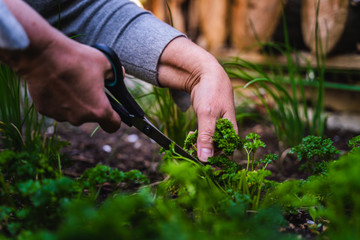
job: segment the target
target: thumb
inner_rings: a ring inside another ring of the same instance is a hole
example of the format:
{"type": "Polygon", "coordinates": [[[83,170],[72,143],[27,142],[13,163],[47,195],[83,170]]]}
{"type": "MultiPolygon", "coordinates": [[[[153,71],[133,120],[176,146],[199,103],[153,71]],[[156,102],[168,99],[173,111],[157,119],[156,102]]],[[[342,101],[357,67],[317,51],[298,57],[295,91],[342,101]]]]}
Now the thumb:
{"type": "Polygon", "coordinates": [[[197,150],[199,160],[205,162],[209,159],[208,158],[213,156],[214,154],[214,149],[213,142],[212,138],[215,130],[216,120],[215,118],[207,116],[199,115],[198,118],[198,123],[199,121],[198,128],[197,150]]]}

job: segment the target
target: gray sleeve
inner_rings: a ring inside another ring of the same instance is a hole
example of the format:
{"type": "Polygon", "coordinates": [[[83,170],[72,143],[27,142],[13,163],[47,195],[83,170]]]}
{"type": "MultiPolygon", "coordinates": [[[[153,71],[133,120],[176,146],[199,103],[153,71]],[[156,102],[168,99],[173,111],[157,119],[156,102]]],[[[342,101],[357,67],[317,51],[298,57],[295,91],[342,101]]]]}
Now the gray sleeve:
{"type": "MultiPolygon", "coordinates": [[[[140,8],[135,4],[128,0],[62,0],[60,5],[55,0],[27,0],[27,2],[48,20],[53,26],[57,27],[68,36],[77,36],[74,39],[85,44],[91,45],[97,43],[103,43],[113,48],[118,55],[125,68],[127,73],[154,85],[158,85],[157,74],[157,68],[160,57],[164,49],[170,41],[180,36],[185,37],[185,35],[153,16],[150,12],[140,8]],[[59,15],[59,9],[61,9],[61,15],[59,15]]],[[[172,91],[175,101],[182,110],[186,109],[190,104],[190,99],[189,95],[178,91],[172,91]]]]}
{"type": "Polygon", "coordinates": [[[157,77],[157,68],[158,62],[163,50],[170,41],[177,37],[185,35],[153,16],[150,12],[140,8],[135,4],[128,0],[99,0],[95,1],[91,0],[62,0],[59,7],[56,0],[28,0],[27,2],[48,20],[53,26],[57,27],[68,36],[77,36],[74,39],[85,44],[91,45],[97,43],[103,43],[113,48],[117,53],[127,72],[128,73],[138,78],[149,82],[158,86],[157,77]],[[58,9],[61,9],[61,16],[58,15],[58,9]]]}
{"type": "Polygon", "coordinates": [[[5,49],[13,50],[17,50],[26,48],[29,44],[29,40],[23,28],[20,24],[15,18],[9,10],[2,0],[0,0],[0,48],[5,49]]]}

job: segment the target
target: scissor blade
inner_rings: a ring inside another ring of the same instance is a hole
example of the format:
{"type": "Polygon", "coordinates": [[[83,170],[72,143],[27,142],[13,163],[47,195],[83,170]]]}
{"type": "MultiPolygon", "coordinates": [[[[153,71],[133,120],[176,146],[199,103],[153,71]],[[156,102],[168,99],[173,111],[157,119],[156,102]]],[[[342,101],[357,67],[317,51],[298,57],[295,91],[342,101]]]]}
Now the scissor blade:
{"type": "MultiPolygon", "coordinates": [[[[168,150],[170,146],[175,141],[173,141],[165,135],[158,129],[146,118],[140,118],[134,117],[133,123],[133,127],[134,126],[146,135],[152,139],[165,149],[168,150]]],[[[190,159],[197,162],[201,162],[187,152],[177,144],[175,143],[174,148],[175,152],[186,158],[190,159]]]]}

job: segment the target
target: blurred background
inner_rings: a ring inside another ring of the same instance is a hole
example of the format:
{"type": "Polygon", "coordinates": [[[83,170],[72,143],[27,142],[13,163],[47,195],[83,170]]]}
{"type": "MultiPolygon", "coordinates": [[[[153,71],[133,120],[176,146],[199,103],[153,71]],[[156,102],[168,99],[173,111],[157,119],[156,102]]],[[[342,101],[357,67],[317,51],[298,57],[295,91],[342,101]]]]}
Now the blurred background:
{"type": "MultiPolygon", "coordinates": [[[[285,44],[287,48],[301,56],[299,67],[307,68],[309,64],[314,68],[319,62],[319,56],[325,56],[324,63],[325,72],[326,92],[325,106],[330,110],[353,112],[360,112],[360,108],[358,105],[360,88],[359,84],[360,76],[360,0],[323,0],[319,2],[314,0],[271,0],[265,1],[245,0],[144,0],[141,2],[145,8],[151,11],[160,19],[172,25],[179,30],[187,34],[189,38],[212,53],[221,60],[226,60],[236,57],[258,64],[266,64],[269,59],[269,54],[264,54],[264,50],[268,50],[270,46],[285,44]]],[[[280,51],[272,51],[272,60],[280,65],[285,65],[289,62],[280,51]]]]}

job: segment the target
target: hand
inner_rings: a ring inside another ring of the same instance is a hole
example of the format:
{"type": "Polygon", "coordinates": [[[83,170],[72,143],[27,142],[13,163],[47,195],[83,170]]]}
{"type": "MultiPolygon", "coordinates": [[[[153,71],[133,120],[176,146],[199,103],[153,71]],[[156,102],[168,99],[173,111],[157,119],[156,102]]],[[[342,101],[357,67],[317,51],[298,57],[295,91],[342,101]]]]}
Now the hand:
{"type": "Polygon", "coordinates": [[[82,44],[70,39],[49,25],[45,20],[23,1],[15,0],[5,0],[4,2],[23,27],[27,34],[30,44],[26,49],[13,51],[9,50],[0,49],[0,60],[7,64],[22,75],[28,84],[29,91],[34,103],[35,107],[40,113],[53,118],[59,121],[68,121],[74,125],[79,125],[85,122],[98,122],[103,129],[108,132],[116,131],[120,126],[121,120],[117,113],[112,109],[104,91],[104,79],[110,78],[112,74],[111,64],[103,54],[98,50],[82,44]]]}
{"type": "Polygon", "coordinates": [[[181,37],[173,40],[165,49],[160,59],[158,70],[159,74],[158,78],[159,82],[162,86],[186,91],[191,94],[191,98],[193,107],[198,119],[198,140],[197,142],[198,156],[201,161],[207,161],[208,157],[213,156],[214,152],[214,148],[212,138],[215,130],[216,120],[220,118],[227,118],[232,122],[237,132],[237,127],[235,115],[234,99],[232,85],[225,71],[213,56],[186,38],[181,37]]]}
{"type": "Polygon", "coordinates": [[[232,122],[236,132],[238,132],[235,115],[233,91],[231,83],[227,75],[219,64],[217,64],[212,67],[205,66],[203,70],[199,70],[198,76],[191,76],[192,79],[200,79],[196,85],[191,89],[191,97],[192,105],[197,116],[198,122],[198,138],[197,142],[198,156],[201,161],[207,161],[207,158],[214,155],[214,150],[212,138],[215,130],[216,122],[219,118],[227,118],[232,122]]]}
{"type": "Polygon", "coordinates": [[[60,121],[67,121],[76,126],[86,122],[98,122],[102,129],[108,132],[115,132],[120,126],[120,117],[111,107],[104,91],[104,79],[111,79],[112,72],[111,65],[103,53],[93,48],[72,41],[71,43],[66,45],[58,44],[45,50],[38,58],[33,59],[34,68],[22,74],[27,83],[29,91],[37,110],[42,114],[60,121]]]}

